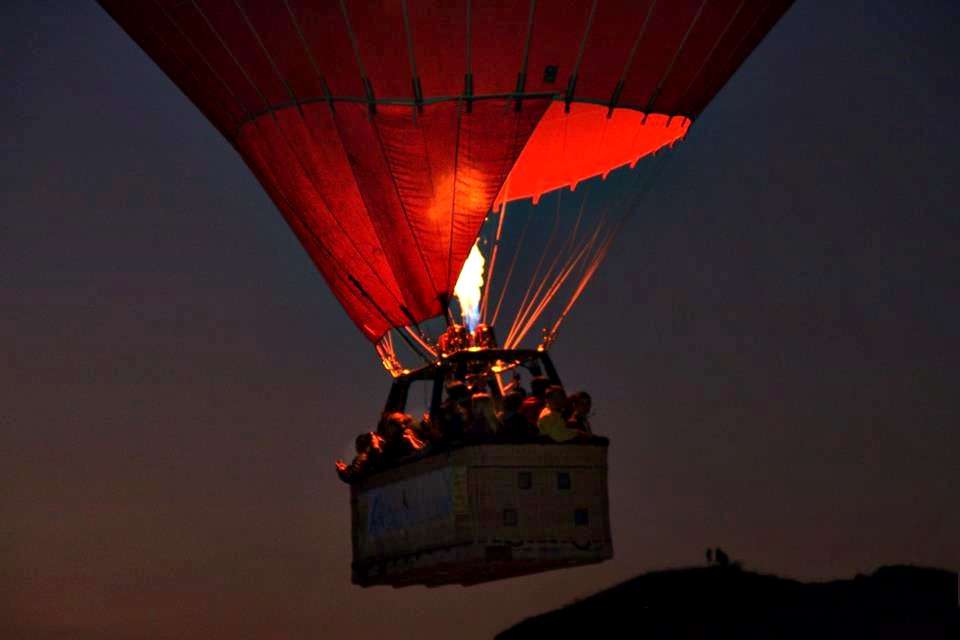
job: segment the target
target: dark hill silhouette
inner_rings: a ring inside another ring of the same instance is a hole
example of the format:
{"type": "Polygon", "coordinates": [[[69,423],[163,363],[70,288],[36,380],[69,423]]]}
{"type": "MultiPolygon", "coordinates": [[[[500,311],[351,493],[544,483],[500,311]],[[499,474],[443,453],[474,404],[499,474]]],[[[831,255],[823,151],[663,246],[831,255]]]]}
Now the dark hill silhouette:
{"type": "Polygon", "coordinates": [[[726,567],[715,566],[650,572],[551,612],[527,619],[499,634],[497,639],[622,637],[627,638],[865,638],[960,639],[960,615],[957,574],[944,570],[904,566],[883,566],[870,575],[822,583],[808,583],[726,567]]]}

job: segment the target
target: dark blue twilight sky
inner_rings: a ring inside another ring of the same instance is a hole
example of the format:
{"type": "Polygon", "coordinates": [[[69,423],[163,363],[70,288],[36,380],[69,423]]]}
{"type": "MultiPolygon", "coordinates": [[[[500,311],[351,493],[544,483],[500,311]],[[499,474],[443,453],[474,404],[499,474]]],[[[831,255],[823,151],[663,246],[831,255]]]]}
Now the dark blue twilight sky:
{"type": "Polygon", "coordinates": [[[610,485],[616,556],[610,563],[469,589],[362,590],[349,585],[348,493],[332,474],[331,463],[371,421],[389,385],[384,373],[238,155],[95,3],[6,1],[0,11],[0,412],[0,634],[5,638],[317,638],[343,632],[355,637],[481,638],[528,616],[652,568],[700,563],[705,546],[720,544],[751,568],[807,579],[846,576],[894,561],[960,568],[958,371],[960,367],[958,117],[960,110],[960,12],[954,2],[798,2],[701,117],[566,325],[554,353],[568,386],[594,392],[597,428],[612,435],[610,485]]]}

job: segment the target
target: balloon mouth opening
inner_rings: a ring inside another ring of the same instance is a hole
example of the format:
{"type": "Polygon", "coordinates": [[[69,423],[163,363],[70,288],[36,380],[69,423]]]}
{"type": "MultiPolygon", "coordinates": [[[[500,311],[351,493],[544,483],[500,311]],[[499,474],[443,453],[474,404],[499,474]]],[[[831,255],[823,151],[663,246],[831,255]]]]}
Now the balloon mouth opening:
{"type": "Polygon", "coordinates": [[[555,100],[546,111],[527,142],[494,201],[493,210],[497,211],[507,202],[529,199],[536,205],[544,194],[563,188],[576,189],[579,183],[599,176],[604,179],[615,169],[626,166],[634,167],[641,159],[673,145],[687,134],[692,121],[685,116],[643,112],[625,107],[610,110],[607,105],[573,102],[568,109],[562,100],[555,100]]]}
{"type": "MultiPolygon", "coordinates": [[[[627,214],[639,204],[636,197],[628,198],[626,194],[643,192],[673,154],[664,152],[685,136],[690,124],[689,119],[635,112],[624,115],[615,110],[608,123],[606,107],[590,104],[564,112],[562,104],[554,102],[545,125],[539,126],[505,181],[496,206],[490,209],[464,259],[450,297],[442,299],[436,316],[394,330],[413,354],[429,364],[462,351],[478,351],[489,348],[509,350],[528,348],[547,350],[556,338],[560,326],[599,268],[627,214]],[[554,138],[567,122],[575,122],[575,129],[596,127],[595,135],[628,140],[624,145],[602,144],[602,140],[578,150],[535,140],[541,126],[554,127],[554,138]],[[577,174],[565,174],[563,169],[580,161],[577,174]],[[536,206],[540,196],[548,191],[546,209],[536,206]],[[499,341],[493,338],[493,325],[504,329],[499,341]],[[553,158],[538,164],[534,160],[545,155],[553,158]],[[609,185],[598,192],[601,181],[609,185]]],[[[393,360],[398,351],[377,344],[386,369],[395,376],[409,372],[393,360]]],[[[383,339],[391,341],[389,330],[383,339]]]]}

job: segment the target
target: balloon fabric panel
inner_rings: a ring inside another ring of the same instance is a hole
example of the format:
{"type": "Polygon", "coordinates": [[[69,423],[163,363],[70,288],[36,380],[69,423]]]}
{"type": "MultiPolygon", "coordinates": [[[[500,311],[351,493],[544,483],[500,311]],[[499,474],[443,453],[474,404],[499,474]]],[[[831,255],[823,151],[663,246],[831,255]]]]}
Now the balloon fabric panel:
{"type": "Polygon", "coordinates": [[[532,198],[629,164],[683,137],[691,123],[787,9],[791,0],[540,0],[533,2],[398,0],[101,0],[101,4],[242,155],[358,327],[373,342],[389,330],[442,314],[463,263],[491,206],[511,199],[532,198]]]}

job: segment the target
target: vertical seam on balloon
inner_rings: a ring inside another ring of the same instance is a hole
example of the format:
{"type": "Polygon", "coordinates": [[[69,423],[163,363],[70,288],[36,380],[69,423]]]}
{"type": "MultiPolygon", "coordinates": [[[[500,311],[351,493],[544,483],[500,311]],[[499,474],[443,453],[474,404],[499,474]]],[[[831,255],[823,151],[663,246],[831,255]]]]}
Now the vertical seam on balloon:
{"type": "Polygon", "coordinates": [[[368,103],[368,109],[371,115],[375,112],[376,108],[373,91],[372,84],[366,72],[359,49],[359,43],[351,23],[346,5],[344,0],[339,0],[339,4],[344,21],[345,27],[350,41],[361,78],[362,83],[368,103]]]}
{"type": "Polygon", "coordinates": [[[423,98],[416,63],[413,41],[412,31],[410,27],[408,11],[406,0],[401,0],[401,8],[409,61],[412,76],[411,81],[414,102],[413,115],[415,122],[417,117],[417,113],[422,109],[423,98]]]}
{"type": "MultiPolygon", "coordinates": [[[[155,29],[147,24],[147,28],[150,32],[160,43],[176,61],[179,64],[191,75],[198,86],[202,86],[202,81],[193,69],[176,53],[174,49],[164,37],[155,29]]],[[[217,101],[222,103],[222,107],[230,117],[236,119],[233,109],[225,102],[221,99],[217,101]]],[[[238,103],[242,111],[244,106],[238,103]]]]}
{"type": "MultiPolygon", "coordinates": [[[[747,41],[749,37],[760,22],[761,19],[773,5],[774,1],[770,0],[757,15],[749,28],[743,34],[735,46],[732,48],[730,53],[722,64],[721,68],[733,60],[743,43],[747,41]]],[[[726,79],[722,80],[716,90],[708,93],[715,95],[720,92],[733,75],[731,74],[726,79]]]]}
{"type": "Polygon", "coordinates": [[[586,44],[589,38],[596,9],[598,0],[593,0],[578,50],[578,53],[569,79],[565,99],[565,111],[569,113],[570,104],[573,100],[577,81],[578,72],[585,52],[586,44]]]}
{"type": "Polygon", "coordinates": [[[536,0],[531,0],[528,14],[527,29],[521,61],[521,67],[519,72],[515,89],[516,98],[515,107],[517,111],[521,108],[522,96],[525,89],[530,47],[532,39],[533,27],[536,4],[536,0]]]}
{"type": "MultiPolygon", "coordinates": [[[[508,177],[522,150],[517,149],[520,130],[520,119],[522,116],[522,112],[514,110],[514,114],[515,120],[513,137],[510,149],[510,158],[513,160],[505,164],[501,171],[499,183],[499,188],[502,188],[503,184],[508,177]]],[[[541,113],[536,124],[538,124],[549,107],[546,107],[541,113]]],[[[524,145],[529,139],[529,134],[524,141],[524,145]]],[[[536,126],[531,129],[531,135],[536,126]]]]}
{"type": "Polygon", "coordinates": [[[157,0],[154,0],[154,4],[174,27],[203,62],[208,69],[227,92],[238,103],[246,118],[250,118],[251,112],[243,100],[233,92],[229,85],[217,71],[192,40],[186,33],[179,24],[163,7],[157,0]]]}
{"type": "Polygon", "coordinates": [[[359,43],[352,26],[344,0],[339,0],[339,4],[343,18],[348,37],[350,41],[354,55],[362,80],[367,80],[367,76],[366,72],[359,49],[359,43]]]}
{"type": "MultiPolygon", "coordinates": [[[[383,279],[378,270],[369,262],[352,237],[343,226],[334,212],[333,208],[319,187],[313,172],[308,169],[287,137],[282,131],[279,122],[276,123],[290,151],[294,156],[308,180],[314,192],[322,202],[329,216],[354,250],[357,255],[400,308],[404,306],[403,301],[399,300],[391,288],[383,279]]],[[[252,34],[270,63],[273,70],[286,89],[291,99],[296,105],[298,114],[311,140],[316,143],[312,130],[305,121],[301,106],[295,93],[290,85],[283,77],[264,43],[243,9],[235,0],[235,4],[252,34]]]]}
{"type": "Polygon", "coordinates": [[[652,0],[647,10],[645,17],[638,34],[629,53],[620,77],[614,89],[609,102],[607,118],[609,118],[618,103],[628,74],[631,68],[636,53],[644,35],[658,0],[652,0]]]}
{"type": "MultiPolygon", "coordinates": [[[[511,162],[507,163],[501,169],[500,179],[498,183],[500,189],[508,177],[510,172],[515,164],[521,152],[516,149],[520,130],[520,122],[523,115],[521,111],[514,110],[514,130],[510,148],[510,154],[511,162]]],[[[546,110],[545,108],[540,117],[542,117],[546,110]]]]}
{"type": "Polygon", "coordinates": [[[436,286],[432,273],[424,255],[421,245],[400,192],[399,186],[394,173],[392,164],[386,151],[380,131],[376,119],[371,118],[371,127],[375,134],[382,157],[387,167],[390,178],[402,212],[412,237],[419,256],[422,262],[435,295],[439,300],[440,292],[436,286]]]}
{"type": "Polygon", "coordinates": [[[471,74],[472,56],[471,47],[472,49],[471,8],[471,0],[466,0],[465,34],[465,60],[466,72],[469,76],[471,74]]]}
{"type": "Polygon", "coordinates": [[[748,0],[742,0],[719,35],[697,70],[689,82],[681,95],[677,98],[677,105],[680,106],[692,87],[706,67],[712,57],[734,23],[739,16],[747,1],[748,0]]]}
{"type": "MultiPolygon", "coordinates": [[[[384,285],[391,295],[397,302],[402,311],[407,308],[406,301],[397,276],[390,261],[386,257],[382,239],[375,225],[370,217],[370,207],[361,190],[360,194],[368,224],[373,230],[378,244],[388,266],[393,280],[397,285],[397,292],[401,296],[400,300],[389,286],[384,285]]],[[[327,101],[331,112],[331,120],[336,131],[336,137],[340,148],[346,159],[355,183],[358,184],[358,178],[354,164],[351,160],[344,143],[343,135],[332,101],[327,101]]],[[[358,48],[350,25],[345,6],[341,3],[341,8],[354,49],[355,59],[363,76],[363,67],[358,48]]],[[[291,15],[291,19],[301,36],[301,41],[309,57],[313,61],[313,56],[294,16],[288,5],[288,11],[291,15]]],[[[319,78],[323,81],[323,77],[314,60],[313,67],[319,78]]],[[[339,217],[334,217],[339,226],[339,217]]],[[[399,324],[391,321],[391,325],[399,324]]]]}
{"type": "Polygon", "coordinates": [[[472,26],[471,13],[472,9],[471,0],[466,0],[465,31],[465,64],[466,70],[464,80],[463,98],[465,98],[467,112],[470,113],[472,109],[473,83],[472,66],[472,26]]]}
{"type": "Polygon", "coordinates": [[[266,97],[255,83],[228,46],[223,38],[203,11],[199,6],[195,0],[191,0],[192,5],[202,18],[223,49],[229,56],[237,68],[251,87],[257,94],[265,106],[272,115],[273,112],[272,107],[266,97]]]}
{"type": "MultiPolygon", "coordinates": [[[[528,21],[526,35],[524,43],[524,48],[522,53],[520,73],[525,77],[528,70],[529,52],[532,40],[533,26],[536,7],[536,0],[531,0],[528,15],[528,21]]],[[[522,92],[522,86],[520,91],[518,93],[522,92]]]]}
{"type": "MultiPolygon", "coordinates": [[[[414,125],[419,130],[424,156],[424,160],[432,194],[435,198],[437,190],[432,165],[430,160],[426,134],[421,122],[414,116],[414,125]]],[[[438,295],[448,293],[446,289],[442,292],[437,292],[438,295]]],[[[398,188],[398,198],[399,196],[399,186],[398,188]]],[[[432,280],[432,271],[431,273],[431,282],[432,280]]],[[[455,187],[455,181],[453,186],[455,187]]]]}
{"type": "MultiPolygon", "coordinates": [[[[500,176],[498,182],[498,189],[503,186],[518,159],[523,147],[518,149],[518,141],[520,133],[521,114],[517,112],[515,118],[514,129],[510,146],[510,160],[506,161],[501,168],[500,176]]],[[[537,119],[537,125],[534,125],[524,140],[524,147],[532,135],[543,116],[546,112],[546,106],[537,119]]]]}
{"type": "MultiPolygon", "coordinates": [[[[461,137],[463,124],[463,115],[460,100],[457,104],[457,124],[455,140],[453,186],[451,204],[446,275],[445,284],[445,292],[447,299],[444,304],[449,305],[449,296],[455,286],[452,280],[452,253],[454,234],[454,226],[458,192],[458,184],[461,137]]],[[[471,1],[467,0],[466,5],[466,60],[465,58],[467,87],[472,93],[472,62],[471,49],[472,45],[471,20],[471,1]]],[[[468,100],[467,106],[469,114],[472,106],[468,100]]],[[[465,153],[469,156],[469,148],[465,153]]],[[[469,140],[466,145],[469,147],[469,140]]]]}
{"type": "MultiPolygon", "coordinates": [[[[317,248],[327,256],[332,274],[340,280],[344,286],[344,290],[352,292],[354,299],[361,301],[370,309],[377,313],[386,321],[388,328],[394,324],[386,314],[362,295],[362,290],[355,292],[353,283],[349,280],[350,274],[339,268],[339,262],[333,254],[325,247],[309,224],[301,217],[284,192],[274,178],[275,192],[282,198],[287,209],[300,223],[317,248]]],[[[272,172],[264,163],[264,167],[272,176],[272,172]]],[[[256,175],[257,170],[253,169],[256,175]]]]}
{"type": "Polygon", "coordinates": [[[417,69],[412,36],[412,32],[410,28],[408,10],[406,0],[400,0],[402,17],[405,34],[405,39],[407,47],[408,59],[410,65],[413,78],[417,78],[417,69]]]}
{"type": "Polygon", "coordinates": [[[579,48],[572,73],[573,76],[576,77],[584,55],[587,42],[590,34],[598,0],[593,0],[579,48]]]}
{"type": "Polygon", "coordinates": [[[283,0],[284,4],[296,33],[311,66],[321,83],[321,88],[328,103],[331,103],[332,97],[324,76],[320,70],[319,66],[293,11],[289,4],[288,0],[283,0]]]}
{"type": "MultiPolygon", "coordinates": [[[[370,214],[371,208],[362,190],[358,188],[359,193],[363,204],[368,223],[374,231],[378,243],[384,254],[385,260],[395,282],[397,282],[398,292],[402,298],[401,305],[401,311],[407,307],[404,291],[400,284],[400,280],[395,270],[384,249],[383,239],[377,226],[373,221],[370,214]]],[[[358,178],[355,165],[346,149],[342,128],[337,117],[336,112],[331,112],[331,118],[336,131],[336,138],[343,153],[349,167],[355,183],[359,185],[358,178]]],[[[399,326],[399,322],[390,324],[399,326]]]]}
{"type": "Polygon", "coordinates": [[[252,24],[247,14],[240,5],[238,0],[234,0],[234,5],[242,17],[249,30],[254,37],[257,43],[267,60],[277,78],[284,87],[288,95],[299,110],[300,106],[297,96],[288,82],[279,69],[274,59],[270,54],[261,37],[252,24]]]}
{"type": "MultiPolygon", "coordinates": [[[[448,298],[450,293],[455,284],[451,283],[452,277],[452,252],[454,233],[454,226],[457,204],[460,150],[462,121],[462,113],[459,100],[457,103],[457,125],[455,138],[454,159],[453,184],[451,203],[448,250],[445,286],[445,293],[448,298]]],[[[449,300],[447,299],[443,304],[449,305],[449,300]]]]}
{"type": "Polygon", "coordinates": [[[664,84],[672,71],[684,48],[689,37],[699,20],[707,3],[708,0],[703,0],[698,9],[680,42],[671,60],[659,81],[648,99],[644,112],[644,123],[658,98],[664,84]]]}
{"type": "MultiPolygon", "coordinates": [[[[331,111],[331,120],[337,130],[337,135],[341,150],[343,150],[343,144],[335,118],[333,104],[326,82],[293,11],[289,4],[288,0],[283,0],[302,46],[314,71],[321,82],[324,91],[331,111]]],[[[338,226],[348,238],[358,253],[363,259],[395,300],[399,306],[404,306],[404,301],[398,299],[391,288],[383,282],[378,270],[374,269],[364,257],[354,241],[342,227],[338,216],[334,215],[331,207],[327,205],[330,210],[332,218],[336,221],[338,226]]],[[[347,157],[347,163],[350,167],[356,184],[356,177],[352,165],[344,150],[344,157],[347,157]]],[[[376,240],[381,252],[384,251],[378,234],[374,233],[376,240]]],[[[374,228],[368,216],[367,220],[373,230],[374,228]]],[[[391,269],[391,273],[396,283],[396,278],[391,269]]],[[[311,129],[307,128],[313,138],[313,133],[311,129]]],[[[366,203],[361,199],[366,209],[366,203]]]]}
{"type": "MultiPolygon", "coordinates": [[[[261,98],[276,122],[276,116],[265,96],[246,71],[207,17],[194,0],[192,0],[192,4],[225,51],[230,57],[251,86],[261,98]]],[[[321,242],[313,227],[299,212],[296,207],[292,206],[290,200],[284,195],[284,199],[287,203],[290,210],[300,221],[319,247],[329,256],[335,265],[339,266],[340,262],[321,242]]],[[[279,124],[277,124],[282,137],[305,173],[302,162],[295,152],[279,124]]],[[[376,305],[376,309],[390,325],[396,324],[376,305]]],[[[277,184],[276,186],[278,193],[282,193],[277,184]]],[[[255,119],[254,124],[259,127],[255,119]]],[[[353,277],[347,273],[347,277],[353,277]]]]}
{"type": "MultiPolygon", "coordinates": [[[[369,102],[370,118],[371,127],[376,136],[381,154],[386,165],[398,200],[419,255],[422,262],[435,295],[439,297],[439,292],[436,287],[435,281],[425,258],[417,236],[415,232],[399,190],[391,163],[384,147],[378,124],[372,116],[375,110],[373,102],[369,102]]],[[[344,0],[339,1],[340,6],[350,40],[353,47],[355,57],[368,97],[372,101],[372,87],[362,62],[359,49],[359,44],[351,24],[344,0]]]]}
{"type": "MultiPolygon", "coordinates": [[[[436,196],[436,184],[428,147],[425,130],[418,118],[418,114],[422,109],[422,92],[420,86],[420,81],[417,70],[412,31],[410,27],[409,18],[406,0],[401,0],[401,8],[411,73],[415,104],[413,110],[413,123],[420,135],[432,196],[436,196]]],[[[437,291],[432,272],[424,259],[431,281],[438,298],[442,293],[445,297],[448,293],[446,285],[443,292],[437,291]]],[[[398,198],[400,197],[399,185],[397,185],[398,198]]],[[[418,249],[420,249],[419,238],[417,238],[418,249]]],[[[411,233],[415,234],[411,224],[411,233]]],[[[454,177],[454,191],[455,189],[455,175],[454,177]]]]}

